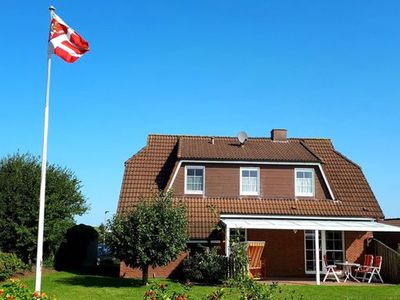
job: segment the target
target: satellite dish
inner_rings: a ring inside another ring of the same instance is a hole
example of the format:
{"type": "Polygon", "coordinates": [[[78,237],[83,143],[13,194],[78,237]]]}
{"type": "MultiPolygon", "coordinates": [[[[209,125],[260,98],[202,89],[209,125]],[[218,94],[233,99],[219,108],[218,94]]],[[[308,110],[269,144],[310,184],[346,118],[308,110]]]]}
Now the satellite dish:
{"type": "Polygon", "coordinates": [[[244,144],[248,139],[248,134],[247,136],[246,132],[242,131],[241,132],[240,131],[238,135],[238,139],[240,143],[240,144],[244,144]]]}

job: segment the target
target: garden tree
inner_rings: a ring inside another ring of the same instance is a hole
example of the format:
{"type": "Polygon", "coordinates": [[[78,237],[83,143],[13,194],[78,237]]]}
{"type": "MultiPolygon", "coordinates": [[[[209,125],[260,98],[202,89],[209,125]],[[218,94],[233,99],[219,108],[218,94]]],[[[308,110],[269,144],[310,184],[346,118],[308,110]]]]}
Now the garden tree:
{"type": "MultiPolygon", "coordinates": [[[[0,162],[0,249],[5,252],[13,252],[26,263],[31,263],[36,252],[40,185],[41,175],[41,163],[38,157],[27,154],[16,154],[3,158],[0,162]]],[[[88,209],[85,199],[81,191],[81,183],[72,171],[55,165],[48,165],[47,170],[46,197],[44,240],[44,259],[53,256],[62,241],[66,230],[74,224],[74,216],[84,214],[88,209]]]]}
{"type": "Polygon", "coordinates": [[[150,199],[145,199],[140,202],[136,208],[126,215],[115,216],[109,223],[110,234],[108,237],[108,244],[116,257],[123,261],[130,267],[139,267],[142,271],[142,276],[143,284],[147,284],[148,280],[148,271],[149,267],[164,266],[178,257],[186,248],[187,239],[188,241],[186,206],[181,202],[173,204],[173,195],[170,190],[169,192],[158,192],[150,199]]]}

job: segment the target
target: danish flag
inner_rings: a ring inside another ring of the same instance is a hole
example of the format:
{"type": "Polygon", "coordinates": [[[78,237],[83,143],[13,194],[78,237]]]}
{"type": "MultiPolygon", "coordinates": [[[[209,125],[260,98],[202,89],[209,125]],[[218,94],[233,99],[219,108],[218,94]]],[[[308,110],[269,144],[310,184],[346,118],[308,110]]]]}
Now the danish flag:
{"type": "Polygon", "coordinates": [[[49,45],[49,53],[54,53],[65,61],[69,63],[73,63],[89,50],[89,46],[88,42],[83,39],[80,35],[71,28],[58,16],[53,12],[51,20],[50,28],[49,45]]]}

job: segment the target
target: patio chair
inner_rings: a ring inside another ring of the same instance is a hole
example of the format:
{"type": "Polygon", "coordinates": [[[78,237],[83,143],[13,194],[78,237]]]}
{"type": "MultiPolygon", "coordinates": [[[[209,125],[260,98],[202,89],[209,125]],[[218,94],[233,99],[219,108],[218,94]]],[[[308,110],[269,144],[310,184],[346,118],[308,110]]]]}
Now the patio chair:
{"type": "Polygon", "coordinates": [[[373,255],[365,255],[363,265],[362,265],[355,270],[355,276],[358,280],[359,279],[363,280],[364,276],[370,269],[372,265],[374,257],[373,255]],[[361,276],[358,276],[358,273],[365,274],[361,276]]]}
{"type": "Polygon", "coordinates": [[[327,271],[325,276],[323,280],[323,282],[325,282],[329,275],[333,275],[337,282],[340,282],[338,276],[338,275],[342,275],[342,272],[337,270],[337,266],[333,264],[334,265],[329,265],[327,259],[327,254],[323,255],[323,260],[327,271]]]}
{"type": "Polygon", "coordinates": [[[362,281],[364,282],[367,278],[368,274],[369,276],[368,284],[369,282],[370,284],[374,276],[377,276],[381,282],[381,283],[385,283],[384,282],[380,274],[380,272],[382,264],[382,256],[376,256],[371,267],[367,268],[365,268],[365,270],[359,272],[364,273],[362,281]]]}
{"type": "Polygon", "coordinates": [[[249,267],[248,266],[250,276],[256,278],[261,277],[262,263],[261,257],[265,246],[265,241],[249,241],[248,243],[248,247],[249,267]]]}

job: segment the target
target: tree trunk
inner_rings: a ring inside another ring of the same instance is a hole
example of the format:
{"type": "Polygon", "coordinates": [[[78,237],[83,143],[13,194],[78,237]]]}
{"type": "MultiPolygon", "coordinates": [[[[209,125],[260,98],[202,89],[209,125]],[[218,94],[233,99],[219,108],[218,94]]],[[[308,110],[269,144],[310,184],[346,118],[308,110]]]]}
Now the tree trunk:
{"type": "Polygon", "coordinates": [[[148,285],[148,273],[149,265],[145,265],[143,266],[142,267],[142,284],[144,285],[148,285]]]}

